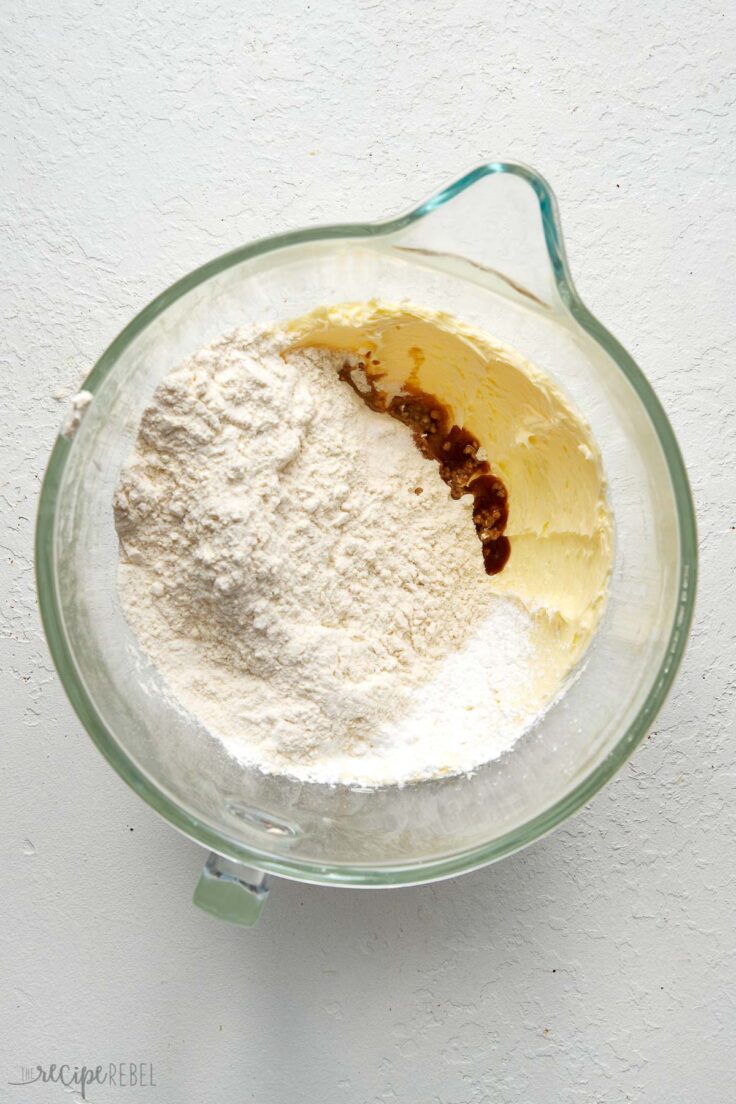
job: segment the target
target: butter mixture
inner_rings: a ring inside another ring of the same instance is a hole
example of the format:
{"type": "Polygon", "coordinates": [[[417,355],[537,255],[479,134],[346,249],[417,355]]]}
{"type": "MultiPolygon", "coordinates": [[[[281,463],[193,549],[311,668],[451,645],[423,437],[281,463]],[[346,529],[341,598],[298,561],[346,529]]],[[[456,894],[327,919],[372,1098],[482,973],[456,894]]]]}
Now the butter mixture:
{"type": "Polygon", "coordinates": [[[373,302],[321,308],[278,329],[228,334],[167,374],[144,414],[132,456],[121,476],[114,504],[120,547],[120,596],[140,648],[157,667],[166,691],[245,765],[317,782],[369,785],[400,784],[474,769],[504,753],[544,712],[584,653],[602,613],[612,557],[612,528],[600,458],[588,426],[552,381],[514,352],[450,316],[410,305],[373,302]]]}
{"type": "Polygon", "coordinates": [[[549,378],[515,352],[449,315],[400,304],[366,303],[321,309],[291,324],[296,346],[319,345],[338,350],[368,352],[380,363],[383,389],[399,393],[407,380],[438,397],[452,409],[456,423],[469,429],[482,444],[509,494],[509,520],[505,531],[513,549],[508,564],[492,585],[496,592],[518,597],[550,630],[550,638],[569,648],[573,664],[590,639],[602,612],[612,558],[612,522],[598,449],[586,422],[549,378]]]}

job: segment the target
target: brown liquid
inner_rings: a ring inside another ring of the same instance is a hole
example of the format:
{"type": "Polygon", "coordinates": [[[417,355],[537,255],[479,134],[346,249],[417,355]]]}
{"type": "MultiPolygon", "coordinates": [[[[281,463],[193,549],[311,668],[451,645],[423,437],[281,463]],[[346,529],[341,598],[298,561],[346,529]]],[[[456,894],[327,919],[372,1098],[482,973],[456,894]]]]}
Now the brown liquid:
{"type": "Polygon", "coordinates": [[[440,476],[448,485],[452,497],[458,499],[466,494],[473,494],[473,521],[481,543],[485,570],[490,575],[501,572],[510,556],[510,542],[503,534],[508,520],[508,495],[503,482],[492,474],[488,462],[477,458],[479,440],[465,428],[452,424],[449,409],[434,396],[423,391],[410,382],[405,383],[402,392],[388,400],[388,396],[376,386],[377,373],[371,378],[370,353],[356,365],[345,364],[339,371],[340,379],[348,383],[371,409],[394,417],[411,429],[415,443],[423,455],[438,462],[440,476]],[[361,384],[365,381],[365,389],[356,382],[356,374],[361,384]]]}

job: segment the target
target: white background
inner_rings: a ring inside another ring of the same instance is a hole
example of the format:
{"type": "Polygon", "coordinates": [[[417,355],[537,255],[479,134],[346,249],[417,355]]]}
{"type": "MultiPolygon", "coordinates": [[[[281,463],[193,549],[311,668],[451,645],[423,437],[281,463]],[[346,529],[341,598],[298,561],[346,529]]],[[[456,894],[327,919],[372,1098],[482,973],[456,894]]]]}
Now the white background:
{"type": "Polygon", "coordinates": [[[23,1064],[125,1060],[153,1062],[157,1089],[88,1091],[92,1100],[169,1104],[333,1102],[547,1104],[558,1101],[726,1104],[736,1093],[734,911],[734,636],[736,544],[736,396],[734,360],[735,13],[726,2],[529,2],[365,0],[135,3],[130,0],[6,0],[1,18],[3,145],[2,490],[2,947],[0,1100],[19,1104],[69,1099],[58,1086],[7,1087],[23,1064]],[[533,848],[493,868],[434,886],[386,892],[336,891],[279,882],[256,931],[216,923],[189,905],[203,854],[153,815],[105,765],[65,701],[44,645],[34,604],[32,536],[39,479],[68,396],[118,330],[159,290],[200,263],[254,237],[321,222],[381,216],[406,207],[482,159],[505,156],[527,161],[546,174],[558,194],[572,267],[584,299],[627,346],[656,386],[682,443],[699,512],[702,574],[695,628],[680,678],[648,741],[590,808],[533,848]]]}

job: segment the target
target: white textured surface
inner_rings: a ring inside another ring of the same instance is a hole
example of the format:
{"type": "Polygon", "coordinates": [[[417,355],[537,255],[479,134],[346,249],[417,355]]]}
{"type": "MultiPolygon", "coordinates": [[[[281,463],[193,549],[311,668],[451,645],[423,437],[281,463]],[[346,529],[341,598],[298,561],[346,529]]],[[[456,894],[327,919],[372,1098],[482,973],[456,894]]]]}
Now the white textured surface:
{"type": "Polygon", "coordinates": [[[153,1061],[158,1089],[90,1092],[92,1100],[155,1099],[157,1103],[325,1101],[533,1104],[552,1101],[722,1104],[734,1096],[734,628],[736,568],[733,201],[736,162],[733,123],[735,22],[730,5],[710,2],[551,4],[424,1],[194,3],[69,0],[34,6],[11,0],[2,12],[4,239],[2,574],[3,829],[2,1000],[7,1003],[0,1040],[0,1100],[64,1100],[58,1086],[6,1087],[22,1063],[153,1061]],[[254,933],[218,924],[188,905],[202,853],[157,819],[112,773],[83,733],[55,678],[35,613],[30,542],[40,473],[62,413],[52,394],[72,391],[109,339],[153,294],[193,266],[246,239],[326,219],[376,216],[403,207],[486,156],[527,160],[547,174],[559,196],[573,270],[584,298],[630,349],[656,385],[683,444],[700,515],[702,577],[695,630],[679,681],[651,736],[619,776],[577,819],[520,856],[457,881],[387,893],[325,890],[280,883],[254,933]]]}

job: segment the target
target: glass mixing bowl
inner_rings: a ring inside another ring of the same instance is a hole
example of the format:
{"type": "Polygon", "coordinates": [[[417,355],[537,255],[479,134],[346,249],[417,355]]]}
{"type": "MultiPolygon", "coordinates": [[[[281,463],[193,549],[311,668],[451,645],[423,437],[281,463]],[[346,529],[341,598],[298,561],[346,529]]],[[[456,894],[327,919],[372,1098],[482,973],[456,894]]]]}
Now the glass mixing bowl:
{"type": "Polygon", "coordinates": [[[93,397],[76,429],[63,431],[55,443],[42,489],[37,530],[37,577],[42,617],[51,651],[68,696],[91,737],[120,776],[167,821],[211,851],[194,899],[206,909],[244,923],[253,922],[267,893],[265,872],[332,886],[392,886],[440,879],[497,860],[547,832],[583,805],[612,776],[646,733],[673,679],[684,648],[693,606],[696,569],[696,533],[687,476],[672,430],[652,389],[629,355],[582,304],[571,282],[553,193],[540,175],[516,163],[484,163],[412,211],[384,222],[320,227],[262,240],[222,256],[180,280],[146,307],[107,348],[83,386],[93,397]],[[508,754],[472,775],[368,791],[303,783],[242,768],[199,725],[168,706],[122,615],[116,589],[117,545],[111,502],[119,472],[134,442],[139,420],[159,381],[170,367],[231,327],[300,316],[320,304],[373,298],[410,299],[428,308],[449,311],[515,349],[555,377],[587,417],[601,449],[616,523],[615,557],[608,606],[581,673],[563,696],[508,754]]]}

